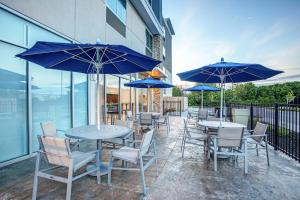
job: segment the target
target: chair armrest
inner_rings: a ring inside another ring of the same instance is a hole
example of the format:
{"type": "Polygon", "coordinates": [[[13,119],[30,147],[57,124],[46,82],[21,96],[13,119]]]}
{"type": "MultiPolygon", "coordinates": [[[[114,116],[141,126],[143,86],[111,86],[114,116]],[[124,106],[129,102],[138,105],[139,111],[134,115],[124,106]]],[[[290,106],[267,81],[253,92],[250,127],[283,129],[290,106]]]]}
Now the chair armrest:
{"type": "Polygon", "coordinates": [[[250,138],[253,137],[264,137],[268,135],[265,134],[263,135],[247,135],[246,137],[250,138]]]}
{"type": "Polygon", "coordinates": [[[57,132],[61,132],[65,133],[67,131],[60,129],[56,129],[57,132]]]}

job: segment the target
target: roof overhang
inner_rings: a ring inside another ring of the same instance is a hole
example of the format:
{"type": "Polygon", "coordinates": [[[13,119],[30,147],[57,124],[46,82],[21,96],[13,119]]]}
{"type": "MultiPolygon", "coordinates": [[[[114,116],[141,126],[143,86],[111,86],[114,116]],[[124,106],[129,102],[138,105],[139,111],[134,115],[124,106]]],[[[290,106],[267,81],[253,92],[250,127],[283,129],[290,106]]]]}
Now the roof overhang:
{"type": "Polygon", "coordinates": [[[172,24],[170,18],[165,18],[164,20],[167,27],[171,35],[175,35],[175,32],[172,24]]]}
{"type": "Polygon", "coordinates": [[[162,27],[155,15],[150,4],[145,0],[129,0],[138,12],[141,17],[147,26],[149,30],[152,34],[157,34],[161,35],[163,34],[162,27]]]}
{"type": "Polygon", "coordinates": [[[146,73],[149,75],[153,78],[157,79],[164,78],[168,77],[167,74],[164,73],[161,69],[162,68],[156,67],[151,71],[146,73]]]}

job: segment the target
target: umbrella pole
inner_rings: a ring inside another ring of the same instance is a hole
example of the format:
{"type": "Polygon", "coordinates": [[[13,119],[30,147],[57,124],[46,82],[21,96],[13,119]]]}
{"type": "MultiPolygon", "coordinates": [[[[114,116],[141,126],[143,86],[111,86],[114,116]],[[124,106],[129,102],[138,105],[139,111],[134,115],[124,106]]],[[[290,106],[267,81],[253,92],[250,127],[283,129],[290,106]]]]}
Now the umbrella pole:
{"type": "Polygon", "coordinates": [[[100,128],[101,121],[100,118],[100,111],[101,113],[100,109],[101,110],[100,106],[101,108],[100,101],[99,84],[100,80],[99,82],[100,77],[98,76],[100,76],[99,73],[99,68],[97,68],[97,81],[96,85],[97,83],[96,88],[96,124],[98,131],[100,128]]]}
{"type": "Polygon", "coordinates": [[[224,76],[222,75],[220,76],[221,82],[221,97],[220,112],[220,123],[222,123],[223,119],[223,95],[224,87],[223,89],[224,76]]]}
{"type": "Polygon", "coordinates": [[[147,96],[147,104],[148,110],[146,111],[150,112],[150,86],[148,86],[147,93],[148,93],[147,96]]]}
{"type": "Polygon", "coordinates": [[[202,97],[201,95],[201,108],[203,111],[203,89],[201,92],[202,97]]]}

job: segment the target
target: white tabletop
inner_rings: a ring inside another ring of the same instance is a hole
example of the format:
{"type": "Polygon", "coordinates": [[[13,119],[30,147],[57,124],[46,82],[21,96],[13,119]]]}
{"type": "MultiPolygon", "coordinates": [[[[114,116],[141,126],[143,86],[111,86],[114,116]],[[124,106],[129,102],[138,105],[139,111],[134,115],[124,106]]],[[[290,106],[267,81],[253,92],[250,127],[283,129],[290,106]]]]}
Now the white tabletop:
{"type": "Polygon", "coordinates": [[[158,112],[141,112],[137,113],[139,114],[143,113],[141,114],[146,113],[150,113],[154,116],[158,116],[162,115],[158,112]]]}
{"type": "Polygon", "coordinates": [[[210,121],[202,120],[204,121],[200,121],[197,123],[201,126],[203,126],[209,128],[214,128],[216,129],[220,127],[241,127],[246,128],[246,126],[242,124],[230,122],[224,122],[220,123],[220,121],[210,121]]]}
{"type": "Polygon", "coordinates": [[[126,127],[114,125],[109,125],[101,124],[100,129],[98,130],[96,125],[83,126],[79,127],[72,128],[66,131],[65,135],[68,137],[80,139],[84,139],[99,140],[116,138],[124,136],[130,133],[131,129],[126,127]]]}

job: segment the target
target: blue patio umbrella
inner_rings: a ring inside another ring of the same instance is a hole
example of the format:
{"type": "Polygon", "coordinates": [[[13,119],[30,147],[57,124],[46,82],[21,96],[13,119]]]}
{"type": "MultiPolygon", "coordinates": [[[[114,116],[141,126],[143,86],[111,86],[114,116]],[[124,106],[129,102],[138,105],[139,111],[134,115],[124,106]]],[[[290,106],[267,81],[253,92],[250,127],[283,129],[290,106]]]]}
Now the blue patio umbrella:
{"type": "Polygon", "coordinates": [[[207,85],[199,85],[197,86],[196,86],[184,89],[184,91],[191,91],[196,92],[201,91],[201,107],[203,110],[203,92],[205,91],[209,91],[213,92],[220,91],[220,88],[215,87],[207,85]]]}
{"type": "Polygon", "coordinates": [[[143,88],[147,88],[148,90],[148,104],[147,102],[148,108],[148,112],[150,107],[149,102],[149,96],[150,88],[170,88],[175,86],[173,85],[156,79],[150,78],[144,78],[146,79],[142,79],[134,81],[127,83],[126,83],[123,85],[128,87],[143,88]]]}
{"type": "Polygon", "coordinates": [[[85,73],[88,74],[97,74],[97,89],[96,93],[97,97],[96,108],[96,124],[100,127],[100,108],[99,104],[100,100],[99,91],[99,74],[123,74],[141,72],[150,71],[161,62],[159,61],[139,53],[122,45],[112,45],[96,43],[97,44],[76,44],[66,43],[44,42],[37,42],[33,47],[22,53],[17,55],[16,56],[37,64],[49,69],[54,69],[85,73]]]}
{"type": "Polygon", "coordinates": [[[223,58],[221,58],[221,62],[216,63],[207,65],[200,68],[176,74],[181,78],[181,80],[194,82],[209,83],[221,83],[221,97],[220,110],[222,114],[220,116],[220,121],[222,121],[223,109],[223,92],[225,83],[235,83],[253,81],[262,80],[267,79],[278,74],[283,73],[283,71],[274,70],[263,66],[259,64],[237,63],[229,62],[225,62],[223,58]]]}

